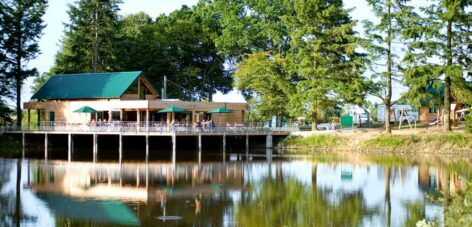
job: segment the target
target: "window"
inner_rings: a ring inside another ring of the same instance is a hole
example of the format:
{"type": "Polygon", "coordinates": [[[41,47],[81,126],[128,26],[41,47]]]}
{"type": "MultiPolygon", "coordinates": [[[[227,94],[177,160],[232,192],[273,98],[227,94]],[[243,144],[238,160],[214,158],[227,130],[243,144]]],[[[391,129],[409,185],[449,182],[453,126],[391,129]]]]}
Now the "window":
{"type": "Polygon", "coordinates": [[[439,111],[437,107],[430,107],[429,109],[429,113],[438,113],[439,111]]]}

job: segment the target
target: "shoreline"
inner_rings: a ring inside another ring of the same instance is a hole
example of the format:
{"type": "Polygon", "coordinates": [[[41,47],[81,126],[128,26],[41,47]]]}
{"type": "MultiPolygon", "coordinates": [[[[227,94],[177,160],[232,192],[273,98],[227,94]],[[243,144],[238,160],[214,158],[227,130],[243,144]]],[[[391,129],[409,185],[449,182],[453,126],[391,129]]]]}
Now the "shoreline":
{"type": "Polygon", "coordinates": [[[277,149],[283,152],[292,153],[309,153],[315,151],[359,153],[396,153],[400,154],[403,153],[448,154],[468,154],[472,153],[472,134],[461,132],[460,131],[445,133],[441,132],[415,131],[409,131],[401,130],[389,135],[377,131],[371,132],[363,131],[322,133],[316,132],[304,135],[293,135],[286,138],[278,144],[277,149]]]}

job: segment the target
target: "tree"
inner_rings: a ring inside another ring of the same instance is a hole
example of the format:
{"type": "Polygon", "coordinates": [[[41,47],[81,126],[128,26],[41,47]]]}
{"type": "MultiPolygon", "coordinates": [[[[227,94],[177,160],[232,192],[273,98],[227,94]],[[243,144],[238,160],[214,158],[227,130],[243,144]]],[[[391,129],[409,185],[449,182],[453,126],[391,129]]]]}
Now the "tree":
{"type": "Polygon", "coordinates": [[[210,7],[215,11],[221,25],[221,35],[215,38],[216,45],[220,52],[224,54],[229,65],[234,73],[237,88],[241,89],[252,109],[262,116],[266,121],[276,114],[278,125],[280,125],[283,117],[289,113],[288,98],[295,88],[296,75],[290,72],[287,63],[287,55],[290,50],[290,32],[284,18],[295,14],[294,10],[290,2],[282,0],[270,1],[263,1],[245,0],[241,1],[231,0],[215,0],[210,7]]]}
{"type": "Polygon", "coordinates": [[[39,52],[38,39],[40,38],[42,30],[45,26],[42,19],[47,6],[46,0],[5,0],[0,3],[0,12],[2,36],[0,49],[2,53],[2,70],[1,74],[5,75],[5,79],[10,80],[13,87],[14,95],[16,102],[17,126],[21,126],[21,119],[22,115],[21,106],[21,92],[24,80],[28,77],[37,75],[37,70],[34,68],[27,68],[26,63],[35,58],[39,52]]]}
{"type": "Polygon", "coordinates": [[[406,82],[411,86],[411,92],[424,93],[427,87],[432,86],[439,90],[444,86],[443,98],[444,120],[444,131],[451,131],[450,119],[451,101],[453,97],[458,101],[471,100],[472,94],[472,87],[466,83],[464,72],[470,66],[472,57],[472,48],[471,41],[472,33],[471,29],[472,17],[470,13],[470,6],[472,6],[472,2],[467,0],[435,0],[430,5],[421,8],[422,15],[416,15],[413,21],[409,25],[408,29],[405,29],[404,34],[411,42],[408,46],[408,51],[404,58],[404,62],[409,65],[405,72],[406,82]]]}
{"type": "Polygon", "coordinates": [[[317,123],[319,110],[332,104],[338,100],[342,100],[347,103],[361,103],[364,95],[365,85],[362,75],[365,65],[365,56],[356,52],[359,41],[353,29],[356,23],[349,16],[349,11],[344,9],[341,1],[301,0],[294,2],[295,15],[287,19],[291,33],[291,52],[290,57],[294,70],[299,77],[296,95],[291,96],[291,102],[295,108],[291,108],[297,114],[310,112],[312,121],[312,130],[317,130],[317,123]]]}
{"type": "Polygon", "coordinates": [[[407,6],[408,0],[367,0],[368,4],[371,6],[374,13],[379,20],[378,24],[371,21],[363,21],[365,29],[366,42],[364,46],[369,53],[369,57],[371,69],[374,72],[371,79],[370,90],[371,94],[381,99],[386,108],[385,117],[385,133],[391,133],[391,127],[390,123],[391,113],[391,107],[396,102],[392,100],[392,79],[400,81],[398,73],[399,69],[396,65],[399,65],[398,54],[393,51],[393,44],[402,41],[401,32],[406,25],[406,21],[412,13],[413,7],[407,6]]]}
{"type": "Polygon", "coordinates": [[[266,52],[257,52],[250,55],[240,62],[235,73],[235,82],[236,88],[246,92],[248,98],[248,102],[256,107],[251,111],[257,111],[260,115],[268,117],[277,116],[277,125],[279,128],[282,124],[283,115],[287,112],[287,102],[288,98],[293,92],[293,85],[289,82],[290,78],[282,77],[289,75],[285,71],[286,67],[284,60],[280,55],[271,56],[266,52]]]}
{"type": "Polygon", "coordinates": [[[61,49],[56,55],[55,64],[51,72],[56,73],[100,72],[114,70],[115,57],[113,53],[119,17],[118,14],[119,9],[118,5],[122,0],[78,0],[73,4],[69,4],[68,14],[71,21],[66,24],[65,35],[61,49]]]}

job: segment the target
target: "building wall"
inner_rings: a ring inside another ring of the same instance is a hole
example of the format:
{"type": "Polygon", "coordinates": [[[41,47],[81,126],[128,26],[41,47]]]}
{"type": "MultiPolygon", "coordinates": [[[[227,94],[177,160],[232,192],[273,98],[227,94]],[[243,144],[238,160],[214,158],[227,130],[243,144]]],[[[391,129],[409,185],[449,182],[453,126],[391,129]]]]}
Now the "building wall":
{"type": "MultiPolygon", "coordinates": [[[[50,112],[55,112],[55,122],[80,123],[87,123],[90,119],[90,113],[75,113],[74,111],[84,106],[88,106],[98,111],[103,111],[107,112],[112,111],[125,111],[128,113],[140,110],[142,116],[140,120],[144,122],[146,110],[155,112],[171,106],[177,106],[192,112],[196,114],[201,113],[205,113],[212,109],[225,106],[232,111],[231,113],[221,114],[211,114],[211,117],[215,123],[240,123],[244,121],[244,112],[247,107],[247,103],[222,103],[210,102],[206,103],[202,102],[170,101],[155,100],[151,101],[145,100],[122,100],[116,99],[112,100],[90,100],[68,101],[31,102],[24,103],[24,109],[39,109],[43,113],[41,117],[41,121],[49,121],[50,112]]],[[[197,118],[194,119],[196,122],[197,118]]]]}

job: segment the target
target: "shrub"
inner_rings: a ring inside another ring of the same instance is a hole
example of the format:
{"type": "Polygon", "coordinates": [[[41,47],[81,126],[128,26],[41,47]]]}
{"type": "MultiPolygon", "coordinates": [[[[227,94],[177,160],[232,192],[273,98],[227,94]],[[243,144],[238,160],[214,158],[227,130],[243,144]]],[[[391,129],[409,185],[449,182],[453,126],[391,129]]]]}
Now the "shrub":
{"type": "Polygon", "coordinates": [[[465,129],[468,133],[472,133],[472,114],[469,114],[465,116],[465,129]]]}

